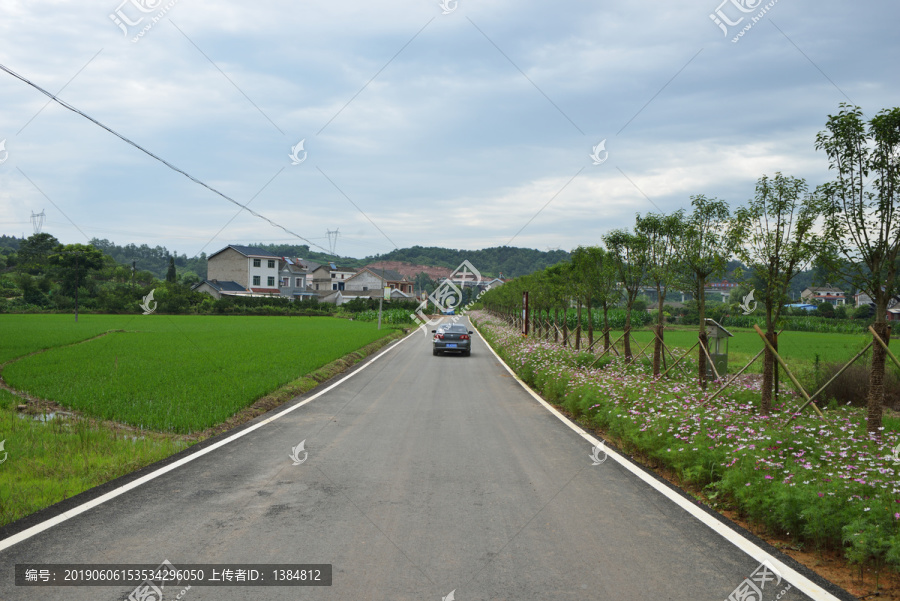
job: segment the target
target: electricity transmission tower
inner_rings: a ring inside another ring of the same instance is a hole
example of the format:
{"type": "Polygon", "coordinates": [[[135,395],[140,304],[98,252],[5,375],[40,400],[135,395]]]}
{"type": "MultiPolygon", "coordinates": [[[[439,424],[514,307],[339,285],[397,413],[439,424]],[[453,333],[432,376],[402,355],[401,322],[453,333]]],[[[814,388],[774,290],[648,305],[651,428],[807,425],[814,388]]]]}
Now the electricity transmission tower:
{"type": "Polygon", "coordinates": [[[335,230],[326,230],[329,242],[330,255],[335,255],[336,244],[339,233],[339,228],[335,230]]]}
{"type": "Polygon", "coordinates": [[[40,214],[35,214],[32,210],[31,216],[31,220],[34,230],[34,234],[40,234],[42,228],[45,216],[43,209],[40,214]]]}

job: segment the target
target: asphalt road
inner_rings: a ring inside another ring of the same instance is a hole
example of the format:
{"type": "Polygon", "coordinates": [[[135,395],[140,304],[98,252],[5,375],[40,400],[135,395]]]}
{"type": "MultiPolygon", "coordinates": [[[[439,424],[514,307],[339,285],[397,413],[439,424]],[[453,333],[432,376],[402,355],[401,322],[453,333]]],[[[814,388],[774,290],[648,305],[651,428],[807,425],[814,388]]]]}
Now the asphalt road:
{"type": "MultiPolygon", "coordinates": [[[[341,384],[307,404],[223,446],[0,552],[0,598],[4,600],[124,600],[134,587],[15,587],[12,568],[16,563],[182,564],[267,564],[312,563],[334,565],[331,587],[167,587],[165,600],[436,600],[509,600],[725,600],[760,564],[612,459],[592,466],[591,446],[521,388],[476,334],[471,357],[431,356],[430,339],[417,332],[341,384]],[[299,466],[288,456],[302,440],[307,457],[299,466]]],[[[762,600],[770,601],[789,585],[767,583],[762,600]]],[[[793,586],[780,599],[808,599],[793,586]]]]}

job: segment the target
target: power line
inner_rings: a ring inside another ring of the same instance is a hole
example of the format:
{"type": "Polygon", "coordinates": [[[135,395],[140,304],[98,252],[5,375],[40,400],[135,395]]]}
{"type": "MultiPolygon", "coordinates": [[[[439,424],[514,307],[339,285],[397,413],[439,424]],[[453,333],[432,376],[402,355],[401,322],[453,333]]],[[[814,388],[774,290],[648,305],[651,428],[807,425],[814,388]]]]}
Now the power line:
{"type": "Polygon", "coordinates": [[[281,229],[290,235],[322,250],[328,252],[325,248],[312,242],[268,218],[250,209],[245,205],[235,200],[158,156],[78,109],[69,104],[33,82],[11,70],[4,65],[0,64],[0,70],[4,71],[42,93],[65,108],[83,117],[154,159],[228,201],[244,209],[252,215],[265,221],[274,227],[281,229]]]}

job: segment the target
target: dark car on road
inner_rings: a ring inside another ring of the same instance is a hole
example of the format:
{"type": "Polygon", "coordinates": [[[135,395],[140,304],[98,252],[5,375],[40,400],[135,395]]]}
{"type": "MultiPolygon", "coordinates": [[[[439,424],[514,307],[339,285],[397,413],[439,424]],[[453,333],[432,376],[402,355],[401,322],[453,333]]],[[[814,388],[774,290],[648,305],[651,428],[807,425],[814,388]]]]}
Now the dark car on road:
{"type": "Polygon", "coordinates": [[[466,330],[464,325],[441,325],[437,330],[432,330],[433,335],[433,355],[438,355],[444,352],[458,352],[465,356],[469,356],[471,352],[471,336],[474,332],[466,330]]]}

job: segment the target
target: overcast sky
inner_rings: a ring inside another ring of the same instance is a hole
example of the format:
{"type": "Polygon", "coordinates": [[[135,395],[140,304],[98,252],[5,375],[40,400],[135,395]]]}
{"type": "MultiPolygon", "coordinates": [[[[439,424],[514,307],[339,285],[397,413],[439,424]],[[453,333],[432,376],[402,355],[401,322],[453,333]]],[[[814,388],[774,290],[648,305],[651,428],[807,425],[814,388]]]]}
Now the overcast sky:
{"type": "Polygon", "coordinates": [[[489,0],[279,1],[120,0],[100,1],[3,0],[0,6],[0,63],[120,134],[293,233],[285,232],[185,177],[7,73],[0,71],[0,233],[31,235],[30,213],[46,212],[44,230],[68,244],[102,237],[115,242],[158,245],[192,256],[233,243],[280,242],[329,246],[325,231],[338,229],[337,254],[360,257],[414,245],[473,249],[503,245],[570,250],[580,244],[597,244],[608,229],[633,226],[635,214],[689,207],[691,194],[718,196],[737,206],[752,196],[757,177],[778,172],[806,178],[811,188],[829,178],[825,155],[814,148],[815,135],[843,101],[860,105],[867,116],[900,104],[898,2],[696,0],[678,2],[489,0]]]}

